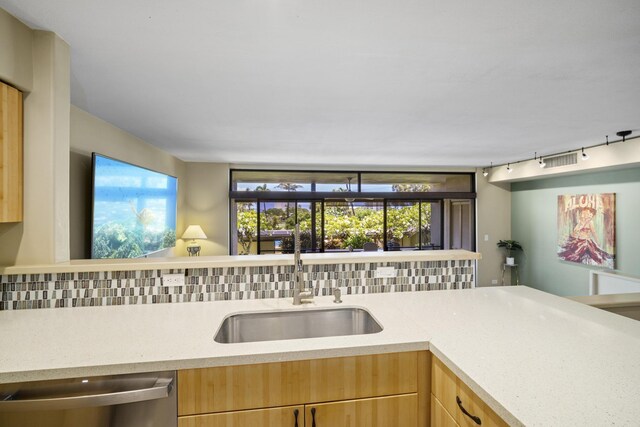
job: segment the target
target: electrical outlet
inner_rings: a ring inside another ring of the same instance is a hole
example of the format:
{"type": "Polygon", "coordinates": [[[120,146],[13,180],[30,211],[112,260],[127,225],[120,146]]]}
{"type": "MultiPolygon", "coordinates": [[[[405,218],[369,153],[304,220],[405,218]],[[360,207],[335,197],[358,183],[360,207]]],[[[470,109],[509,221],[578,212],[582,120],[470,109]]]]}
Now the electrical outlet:
{"type": "Polygon", "coordinates": [[[396,271],[395,267],[378,267],[375,272],[375,277],[378,278],[389,278],[396,277],[397,272],[396,271]]]}
{"type": "Polygon", "coordinates": [[[496,285],[498,284],[498,280],[496,279],[492,279],[491,281],[492,285],[496,285]]]}
{"type": "Polygon", "coordinates": [[[484,241],[489,241],[489,236],[490,235],[486,234],[484,236],[484,241]]]}
{"type": "Polygon", "coordinates": [[[185,284],[185,276],[182,274],[164,274],[162,277],[162,282],[164,286],[181,286],[185,284]]]}

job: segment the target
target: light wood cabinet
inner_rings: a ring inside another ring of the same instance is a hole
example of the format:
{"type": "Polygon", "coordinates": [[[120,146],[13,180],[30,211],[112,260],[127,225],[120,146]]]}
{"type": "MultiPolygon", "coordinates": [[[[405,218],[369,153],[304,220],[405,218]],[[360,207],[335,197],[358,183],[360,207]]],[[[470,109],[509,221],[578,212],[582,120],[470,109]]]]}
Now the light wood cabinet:
{"type": "Polygon", "coordinates": [[[417,426],[417,413],[418,395],[414,393],[404,395],[364,399],[318,404],[305,405],[305,427],[394,427],[417,426]]]}
{"type": "Polygon", "coordinates": [[[315,427],[335,426],[340,427],[413,427],[488,427],[504,427],[506,423],[441,361],[426,351],[335,358],[183,370],[178,372],[178,427],[267,426],[315,427]]]}
{"type": "MultiPolygon", "coordinates": [[[[432,379],[431,392],[436,399],[432,399],[432,427],[441,424],[434,424],[434,419],[447,420],[442,411],[446,411],[459,427],[476,427],[480,424],[484,427],[502,427],[507,425],[502,419],[441,361],[437,357],[433,357],[432,368],[432,379]],[[441,404],[441,409],[437,404],[441,404]]],[[[444,426],[450,425],[443,421],[444,426]]]]}
{"type": "Polygon", "coordinates": [[[23,98],[21,92],[12,87],[0,82],[0,223],[19,222],[23,220],[23,98]]]}
{"type": "Polygon", "coordinates": [[[272,363],[184,370],[178,372],[178,415],[185,415],[281,406],[287,406],[304,403],[299,397],[308,395],[302,373],[309,368],[305,361],[294,361],[296,362],[272,363]]]}
{"type": "Polygon", "coordinates": [[[185,415],[303,404],[310,402],[322,402],[411,393],[417,392],[418,352],[407,352],[372,355],[259,364],[184,370],[178,372],[178,414],[185,415]]]}
{"type": "Polygon", "coordinates": [[[280,427],[287,426],[296,427],[297,420],[297,427],[304,427],[304,406],[291,406],[287,407],[283,407],[241,411],[210,414],[178,417],[178,427],[247,427],[251,426],[274,427],[280,427]]]}
{"type": "Polygon", "coordinates": [[[316,410],[316,427],[329,426],[381,426],[426,427],[429,423],[429,353],[422,351],[271,363],[184,370],[177,373],[179,427],[209,427],[242,425],[261,426],[295,426],[293,411],[299,409],[298,426],[312,426],[311,408],[316,410]]]}
{"type": "Polygon", "coordinates": [[[431,426],[436,427],[459,427],[455,420],[452,417],[444,408],[435,396],[431,393],[431,426]]]}

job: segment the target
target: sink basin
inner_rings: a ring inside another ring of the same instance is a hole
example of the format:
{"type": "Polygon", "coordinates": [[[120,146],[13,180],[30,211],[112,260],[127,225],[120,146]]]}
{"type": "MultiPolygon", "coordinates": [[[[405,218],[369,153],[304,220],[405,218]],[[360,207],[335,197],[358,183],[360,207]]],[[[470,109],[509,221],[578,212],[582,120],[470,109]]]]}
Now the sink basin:
{"type": "Polygon", "coordinates": [[[367,334],[382,332],[382,327],[365,309],[344,307],[346,308],[247,313],[235,314],[225,318],[216,335],[214,340],[219,343],[236,343],[279,340],[367,334]]]}

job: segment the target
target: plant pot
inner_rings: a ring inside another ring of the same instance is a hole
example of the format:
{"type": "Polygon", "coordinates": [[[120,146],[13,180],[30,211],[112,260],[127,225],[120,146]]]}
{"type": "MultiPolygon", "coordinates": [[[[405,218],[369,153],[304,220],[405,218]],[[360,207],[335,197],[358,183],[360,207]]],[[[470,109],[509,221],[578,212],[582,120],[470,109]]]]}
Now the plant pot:
{"type": "Polygon", "coordinates": [[[506,264],[509,265],[514,265],[515,263],[515,258],[513,257],[506,257],[506,264]]]}

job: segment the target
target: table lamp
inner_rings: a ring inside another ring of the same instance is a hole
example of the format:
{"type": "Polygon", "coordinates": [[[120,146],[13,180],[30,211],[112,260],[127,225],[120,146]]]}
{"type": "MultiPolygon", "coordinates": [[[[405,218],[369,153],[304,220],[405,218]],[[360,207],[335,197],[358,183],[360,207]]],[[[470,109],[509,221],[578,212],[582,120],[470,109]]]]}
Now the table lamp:
{"type": "Polygon", "coordinates": [[[199,225],[189,225],[183,234],[181,238],[186,240],[187,239],[191,239],[187,246],[187,251],[190,256],[198,256],[200,253],[201,247],[195,239],[207,239],[207,236],[199,225]]]}

